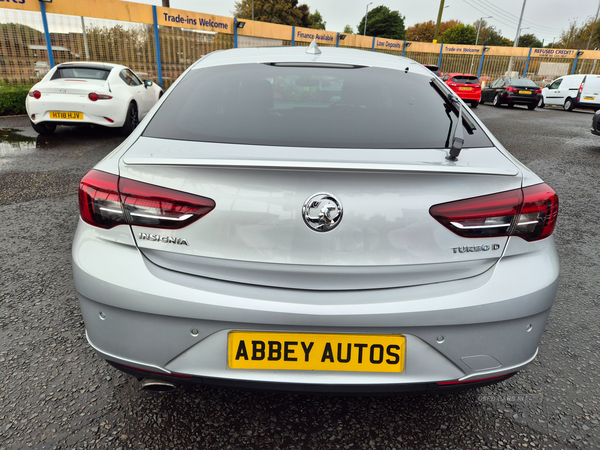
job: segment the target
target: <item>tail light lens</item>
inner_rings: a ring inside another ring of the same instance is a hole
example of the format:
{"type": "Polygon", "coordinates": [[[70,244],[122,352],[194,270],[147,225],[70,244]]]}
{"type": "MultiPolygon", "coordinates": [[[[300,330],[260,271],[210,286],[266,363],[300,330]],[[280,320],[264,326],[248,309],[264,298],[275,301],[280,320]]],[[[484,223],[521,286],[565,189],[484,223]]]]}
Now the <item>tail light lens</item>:
{"type": "Polygon", "coordinates": [[[94,102],[100,100],[105,100],[112,99],[113,97],[109,95],[99,94],[93,92],[88,95],[88,97],[89,99],[94,102]]]}
{"type": "Polygon", "coordinates": [[[540,87],[538,90],[537,88],[534,92],[534,94],[540,94],[542,93],[542,89],[540,87]]]}
{"type": "Polygon", "coordinates": [[[216,206],[214,201],[208,198],[140,182],[93,169],[80,181],[79,194],[79,208],[82,219],[88,224],[102,228],[108,229],[118,225],[126,224],[168,229],[178,229],[187,226],[210,212],[216,206]]]}
{"type": "Polygon", "coordinates": [[[37,90],[29,92],[29,97],[32,97],[36,99],[40,99],[41,97],[41,92],[37,90]]]}
{"type": "Polygon", "coordinates": [[[580,98],[585,84],[585,80],[583,81],[582,82],[579,87],[578,92],[577,98],[579,99],[580,98]]]}
{"type": "Polygon", "coordinates": [[[456,234],[467,238],[482,237],[517,236],[529,241],[539,240],[551,235],[555,227],[558,213],[558,196],[547,184],[540,184],[521,189],[513,190],[485,196],[435,205],[430,208],[430,214],[443,225],[456,234]]]}
{"type": "Polygon", "coordinates": [[[519,90],[515,89],[517,88],[511,87],[510,86],[506,88],[506,91],[511,92],[516,92],[519,90]]]}

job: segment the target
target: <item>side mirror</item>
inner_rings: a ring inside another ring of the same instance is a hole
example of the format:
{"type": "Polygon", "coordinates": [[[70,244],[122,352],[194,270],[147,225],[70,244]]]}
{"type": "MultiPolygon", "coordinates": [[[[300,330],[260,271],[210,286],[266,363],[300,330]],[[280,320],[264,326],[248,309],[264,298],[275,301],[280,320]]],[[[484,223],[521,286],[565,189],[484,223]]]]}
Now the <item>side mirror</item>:
{"type": "Polygon", "coordinates": [[[149,87],[153,85],[153,82],[150,80],[144,80],[144,83],[145,87],[149,87]]]}

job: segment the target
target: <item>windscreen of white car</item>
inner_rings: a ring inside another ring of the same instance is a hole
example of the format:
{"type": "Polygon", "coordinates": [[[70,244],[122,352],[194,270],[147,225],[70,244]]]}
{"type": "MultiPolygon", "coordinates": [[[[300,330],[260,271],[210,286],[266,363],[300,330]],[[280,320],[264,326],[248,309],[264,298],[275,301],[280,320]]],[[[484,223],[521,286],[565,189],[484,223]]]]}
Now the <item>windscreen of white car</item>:
{"type": "MultiPolygon", "coordinates": [[[[257,64],[220,65],[192,70],[177,85],[153,117],[143,134],[148,137],[206,142],[301,147],[350,148],[447,148],[453,124],[456,120],[456,110],[432,85],[431,76],[405,71],[362,66],[286,63],[257,64]]],[[[491,142],[479,127],[465,129],[465,147],[491,147],[491,142]]]]}
{"type": "Polygon", "coordinates": [[[59,67],[56,70],[51,79],[53,80],[58,79],[66,79],[70,78],[81,79],[106,80],[111,70],[98,67],[98,68],[86,66],[82,67],[74,66],[59,67]]]}

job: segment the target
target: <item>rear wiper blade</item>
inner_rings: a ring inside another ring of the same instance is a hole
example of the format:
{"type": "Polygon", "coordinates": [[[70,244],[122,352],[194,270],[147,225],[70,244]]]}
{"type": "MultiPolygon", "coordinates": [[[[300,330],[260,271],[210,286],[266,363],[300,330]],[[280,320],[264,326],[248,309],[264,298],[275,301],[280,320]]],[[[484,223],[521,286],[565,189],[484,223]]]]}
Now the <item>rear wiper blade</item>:
{"type": "Polygon", "coordinates": [[[461,151],[464,144],[464,138],[463,125],[469,134],[474,134],[475,126],[469,118],[463,114],[463,108],[464,108],[459,99],[454,93],[448,93],[445,89],[444,84],[436,77],[431,79],[431,84],[434,89],[442,98],[447,106],[457,114],[457,120],[453,121],[450,135],[448,141],[449,149],[449,153],[446,158],[449,160],[456,161],[461,151]],[[462,123],[462,127],[458,125],[462,123]]]}
{"type": "Polygon", "coordinates": [[[450,148],[449,153],[445,158],[449,160],[456,161],[461,151],[464,144],[464,136],[462,124],[462,113],[463,109],[456,96],[456,101],[452,101],[458,109],[458,117],[454,125],[453,130],[450,137],[450,148]]]}

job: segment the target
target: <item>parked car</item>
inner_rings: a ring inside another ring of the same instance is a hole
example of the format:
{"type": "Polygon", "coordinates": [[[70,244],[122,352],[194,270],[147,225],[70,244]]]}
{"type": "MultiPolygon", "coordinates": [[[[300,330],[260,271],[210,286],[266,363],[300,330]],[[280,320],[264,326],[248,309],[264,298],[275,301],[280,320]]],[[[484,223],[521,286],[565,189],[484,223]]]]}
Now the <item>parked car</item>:
{"type": "Polygon", "coordinates": [[[537,106],[542,107],[550,105],[562,106],[567,111],[571,111],[576,107],[579,94],[579,89],[586,75],[566,75],[551,82],[548,87],[542,89],[542,98],[537,106]]]}
{"type": "Polygon", "coordinates": [[[440,70],[438,66],[425,64],[424,66],[439,77],[443,76],[442,75],[440,70]]]}
{"type": "Polygon", "coordinates": [[[42,77],[48,73],[50,69],[48,62],[42,61],[36,61],[34,67],[34,72],[36,77],[42,77]]]}
{"type": "Polygon", "coordinates": [[[592,125],[591,130],[592,134],[600,136],[600,110],[597,110],[594,115],[592,121],[592,125]]]}
{"type": "Polygon", "coordinates": [[[456,94],[473,108],[477,107],[481,98],[481,86],[477,77],[473,75],[465,74],[451,73],[443,76],[442,79],[456,94]]]}
{"type": "Polygon", "coordinates": [[[142,81],[128,68],[122,65],[94,62],[71,62],[57,65],[48,72],[41,81],[32,87],[26,100],[26,109],[34,129],[38,134],[52,134],[58,125],[75,125],[90,124],[113,128],[120,128],[125,135],[130,134],[163,94],[162,88],[150,80],[142,81]]]}
{"type": "Polygon", "coordinates": [[[504,380],[533,361],[556,293],[559,267],[553,236],[559,199],[550,187],[506,151],[448,86],[417,62],[393,55],[332,47],[319,48],[315,41],[308,47],[234,49],[210,53],[185,71],[129,139],[82,178],[79,190],[80,218],[72,247],[74,280],[90,344],[110,364],[143,380],[143,389],[165,391],[187,382],[277,390],[348,393],[440,391],[479,386],[504,380]]]}
{"type": "Polygon", "coordinates": [[[579,93],[574,102],[573,108],[592,109],[595,111],[600,109],[600,76],[596,75],[586,75],[579,88],[579,93]]]}
{"type": "Polygon", "coordinates": [[[490,85],[482,89],[481,94],[481,103],[492,102],[494,106],[500,107],[504,103],[511,107],[518,104],[527,106],[529,110],[534,110],[542,97],[542,89],[531,80],[526,78],[519,78],[501,77],[496,80],[490,85]]]}

